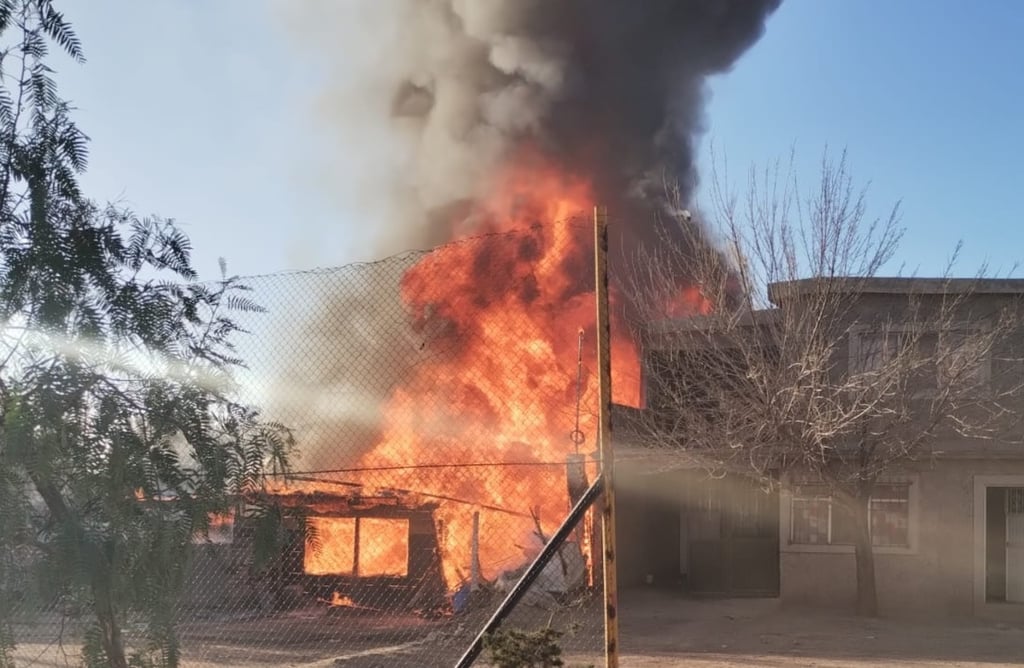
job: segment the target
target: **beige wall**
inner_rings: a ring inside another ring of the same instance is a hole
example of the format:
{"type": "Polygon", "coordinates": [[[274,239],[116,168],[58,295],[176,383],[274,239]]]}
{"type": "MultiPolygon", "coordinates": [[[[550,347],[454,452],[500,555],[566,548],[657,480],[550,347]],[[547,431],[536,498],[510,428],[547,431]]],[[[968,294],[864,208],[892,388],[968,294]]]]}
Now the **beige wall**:
{"type": "MultiPolygon", "coordinates": [[[[984,532],[975,532],[975,477],[996,475],[1024,475],[1024,461],[1004,460],[975,461],[969,460],[945,460],[920,469],[912,478],[911,507],[911,549],[876,553],[876,577],[881,613],[915,613],[950,616],[962,616],[975,614],[976,566],[975,540],[984,539],[984,532]]],[[[784,602],[853,609],[855,597],[855,574],[852,547],[817,548],[789,545],[789,498],[783,495],[781,514],[781,595],[784,602]]]]}

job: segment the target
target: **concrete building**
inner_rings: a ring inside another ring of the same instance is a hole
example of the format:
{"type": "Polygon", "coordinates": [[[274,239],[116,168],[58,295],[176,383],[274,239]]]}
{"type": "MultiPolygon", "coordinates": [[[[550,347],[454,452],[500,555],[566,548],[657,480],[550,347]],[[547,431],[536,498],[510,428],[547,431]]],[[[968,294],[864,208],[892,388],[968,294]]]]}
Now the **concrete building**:
{"type": "MultiPolygon", "coordinates": [[[[856,593],[855,565],[851,523],[820,480],[791,469],[780,474],[780,484],[771,490],[738,474],[712,480],[682,442],[678,452],[652,451],[640,431],[632,429],[630,411],[622,409],[617,419],[620,558],[620,580],[625,584],[682,588],[694,595],[779,596],[787,603],[853,609],[856,593]]],[[[938,437],[914,459],[886,469],[868,505],[880,612],[1024,618],[1024,448],[1018,430],[990,440],[938,437]]],[[[968,326],[986,327],[983,316],[1024,298],[1024,280],[941,280],[876,278],[858,282],[839,350],[850,351],[835,367],[853,373],[872,323],[882,313],[895,322],[912,301],[919,305],[960,291],[968,326]]],[[[1001,344],[979,372],[992,379],[994,370],[1024,379],[1020,356],[1024,343],[1017,335],[1001,344]]],[[[812,288],[811,281],[770,286],[775,309],[801,308],[801,295],[812,288]]]]}

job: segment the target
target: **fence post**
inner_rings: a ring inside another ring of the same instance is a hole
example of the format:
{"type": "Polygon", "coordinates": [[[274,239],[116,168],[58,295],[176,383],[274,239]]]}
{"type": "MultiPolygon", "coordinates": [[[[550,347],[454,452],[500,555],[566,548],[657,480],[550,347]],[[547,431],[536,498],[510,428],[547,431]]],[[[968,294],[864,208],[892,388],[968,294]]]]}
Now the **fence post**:
{"type": "Polygon", "coordinates": [[[607,210],[602,206],[594,206],[595,253],[595,279],[599,399],[598,414],[598,439],[601,462],[601,477],[603,481],[602,510],[603,565],[605,608],[605,664],[607,668],[618,668],[618,617],[615,524],[615,505],[613,475],[614,457],[612,444],[611,405],[610,327],[607,266],[608,243],[607,210]]]}

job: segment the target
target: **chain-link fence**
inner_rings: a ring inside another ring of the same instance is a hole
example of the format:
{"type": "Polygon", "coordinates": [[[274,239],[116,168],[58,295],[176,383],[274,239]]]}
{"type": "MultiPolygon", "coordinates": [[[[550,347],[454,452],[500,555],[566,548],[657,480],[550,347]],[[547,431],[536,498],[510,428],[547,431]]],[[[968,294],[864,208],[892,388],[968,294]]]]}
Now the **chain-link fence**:
{"type": "MultiPolygon", "coordinates": [[[[592,225],[583,218],[471,238],[434,249],[336,269],[254,277],[244,280],[266,312],[240,315],[249,334],[237,341],[246,368],[237,375],[243,401],[292,429],[296,440],[287,477],[267,477],[263,486],[237,500],[235,514],[214,520],[207,535],[196,536],[174,614],[181,665],[453,666],[597,475],[597,388],[592,225]]],[[[552,627],[570,664],[597,662],[604,643],[599,520],[589,511],[501,627],[531,632],[552,627]]],[[[14,665],[77,665],[91,611],[56,597],[37,607],[27,595],[4,602],[11,623],[14,665]]],[[[32,565],[16,546],[3,553],[27,582],[32,565]]],[[[129,615],[123,622],[126,646],[145,634],[129,615]]]]}

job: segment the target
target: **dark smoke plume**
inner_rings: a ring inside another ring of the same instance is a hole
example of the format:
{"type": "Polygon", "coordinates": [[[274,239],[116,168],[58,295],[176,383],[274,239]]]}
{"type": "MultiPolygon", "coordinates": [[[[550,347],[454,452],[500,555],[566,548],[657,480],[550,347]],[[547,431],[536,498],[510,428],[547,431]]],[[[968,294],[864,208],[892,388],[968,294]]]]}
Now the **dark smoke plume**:
{"type": "MultiPolygon", "coordinates": [[[[665,183],[678,184],[685,204],[696,186],[694,144],[701,131],[707,76],[728,70],[763,32],[765,21],[781,0],[343,0],[319,3],[288,3],[286,10],[299,37],[332,71],[319,110],[337,144],[330,149],[345,169],[324,171],[324,182],[359,219],[351,228],[352,242],[375,256],[439,244],[462,232],[479,231],[452,226],[485,192],[488,177],[525,145],[574,174],[587,177],[613,213],[621,243],[653,238],[656,207],[665,194],[665,183]]],[[[304,435],[307,464],[336,464],[338,433],[357,451],[369,447],[389,390],[408,370],[387,364],[396,350],[412,365],[420,349],[398,319],[397,274],[391,275],[376,297],[365,293],[325,295],[320,317],[307,324],[285,385],[297,415],[308,408],[310,397],[330,397],[336,416],[317,415],[322,429],[304,435]],[[324,364],[322,356],[332,343],[365,345],[373,354],[324,364]],[[352,434],[352,424],[366,425],[366,434],[352,434]],[[380,313],[366,313],[362,303],[375,304],[380,313]]],[[[484,267],[482,283],[495,279],[495,272],[484,267]]]]}
{"type": "Polygon", "coordinates": [[[332,5],[299,5],[305,32],[316,26],[340,67],[326,98],[325,114],[342,140],[337,150],[358,166],[353,194],[359,196],[361,210],[379,229],[376,252],[384,253],[446,241],[453,229],[437,212],[478,196],[484,176],[525,141],[540,147],[549,158],[591,178],[602,201],[625,212],[638,195],[660,196],[666,180],[680,185],[684,201],[696,186],[694,143],[701,130],[706,77],[728,70],[763,33],[765,21],[781,0],[393,0],[364,3],[348,0],[332,5]]]}

